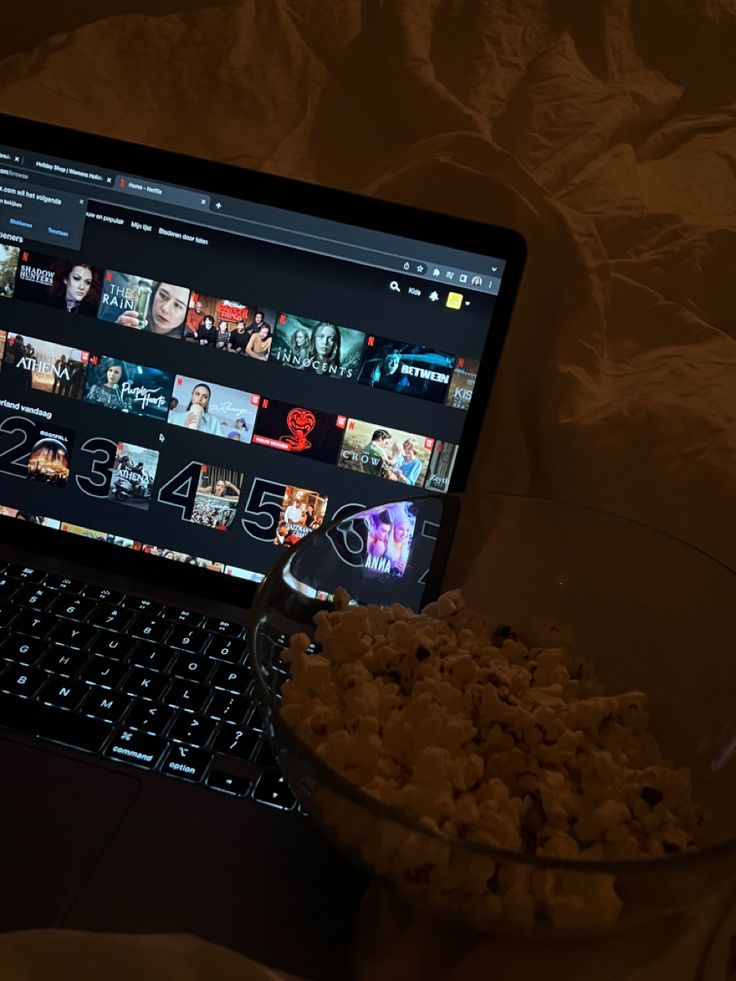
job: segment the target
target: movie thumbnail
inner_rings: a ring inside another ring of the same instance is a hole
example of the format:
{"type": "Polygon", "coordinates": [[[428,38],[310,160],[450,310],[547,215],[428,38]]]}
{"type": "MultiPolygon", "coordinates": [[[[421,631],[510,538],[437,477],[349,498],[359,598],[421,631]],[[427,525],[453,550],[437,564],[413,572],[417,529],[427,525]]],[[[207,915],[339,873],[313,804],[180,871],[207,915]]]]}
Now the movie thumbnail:
{"type": "Polygon", "coordinates": [[[404,484],[419,487],[423,485],[434,443],[432,438],[421,436],[359,420],[350,419],[347,424],[338,466],[404,484]]]}
{"type": "Polygon", "coordinates": [[[95,316],[100,299],[103,270],[80,259],[70,260],[44,254],[22,250],[15,289],[15,298],[33,302],[71,313],[95,316]]]}
{"type": "Polygon", "coordinates": [[[372,336],[368,338],[362,366],[358,378],[360,384],[427,400],[438,403],[444,402],[450,382],[456,356],[423,347],[372,336]]]}
{"type": "Polygon", "coordinates": [[[404,501],[391,504],[385,507],[377,507],[370,510],[363,519],[366,527],[365,568],[373,572],[401,577],[405,575],[415,530],[416,518],[410,509],[410,502],[404,501]]]}
{"type": "Polygon", "coordinates": [[[479,366],[479,359],[461,356],[457,358],[445,402],[448,407],[464,410],[468,409],[472,396],[479,366]]]}
{"type": "Polygon", "coordinates": [[[5,516],[10,517],[33,524],[54,529],[60,529],[60,520],[34,514],[24,510],[5,506],[0,506],[0,516],[5,516]]]}
{"type": "Polygon", "coordinates": [[[243,352],[249,336],[248,329],[253,320],[254,314],[252,306],[237,300],[216,297],[193,292],[190,297],[184,335],[186,340],[206,346],[230,350],[228,346],[231,334],[237,331],[236,346],[241,343],[243,352]]]}
{"type": "Polygon", "coordinates": [[[174,380],[167,418],[170,424],[231,439],[243,443],[251,443],[260,397],[256,394],[239,391],[190,377],[177,375],[174,380]]]}
{"type": "Polygon", "coordinates": [[[116,456],[113,465],[110,487],[108,496],[110,500],[131,506],[141,510],[148,510],[152,496],[152,488],[155,478],[159,456],[158,451],[128,443],[120,442],[117,446],[116,456]]]}
{"type": "Polygon", "coordinates": [[[28,459],[28,477],[33,480],[57,487],[65,487],[69,479],[71,453],[74,435],[70,430],[57,427],[52,431],[39,429],[36,441],[31,448],[28,459]]]}
{"type": "Polygon", "coordinates": [[[165,421],[168,414],[174,380],[174,374],[109,356],[92,355],[89,360],[84,397],[84,401],[110,408],[115,410],[165,421]]]}
{"type": "Polygon", "coordinates": [[[227,531],[234,521],[243,482],[243,475],[232,469],[202,464],[197,489],[189,514],[185,514],[185,520],[219,531],[227,531]]]}
{"type": "MultiPolygon", "coordinates": [[[[253,322],[248,326],[249,337],[244,350],[244,354],[253,359],[264,361],[269,360],[273,339],[274,328],[278,317],[278,312],[272,309],[261,307],[253,307],[253,322]]],[[[231,338],[231,350],[233,345],[231,338]]]]}
{"type": "Polygon", "coordinates": [[[108,270],[104,273],[101,297],[97,315],[100,319],[162,336],[178,339],[182,337],[188,311],[190,289],[166,282],[157,281],[131,274],[108,270]]]}
{"type": "Polygon", "coordinates": [[[89,352],[14,333],[8,333],[0,374],[3,379],[22,386],[70,398],[81,398],[84,389],[85,377],[89,360],[89,352]]]}
{"type": "Polygon", "coordinates": [[[450,480],[457,456],[458,448],[457,444],[444,441],[436,440],[432,451],[424,484],[425,489],[445,493],[449,488],[450,480]]]}
{"type": "Polygon", "coordinates": [[[324,376],[348,379],[357,378],[360,367],[366,337],[365,333],[354,329],[283,313],[277,320],[273,340],[271,358],[286,366],[301,370],[307,370],[324,376]]]}
{"type": "Polygon", "coordinates": [[[253,443],[288,452],[327,463],[336,463],[347,417],[320,412],[271,399],[261,399],[253,443]]]}
{"type": "Polygon", "coordinates": [[[20,249],[16,247],[0,244],[0,298],[4,297],[7,298],[13,297],[16,278],[16,274],[20,253],[20,249]]]}
{"type": "Polygon", "coordinates": [[[86,538],[101,541],[121,547],[132,548],[134,543],[132,539],[127,538],[113,534],[108,532],[100,531],[82,526],[63,522],[60,530],[86,538]]]}
{"type": "Polygon", "coordinates": [[[298,487],[287,485],[281,507],[274,544],[291,546],[296,544],[309,533],[318,529],[324,522],[328,498],[318,492],[298,487]]]}

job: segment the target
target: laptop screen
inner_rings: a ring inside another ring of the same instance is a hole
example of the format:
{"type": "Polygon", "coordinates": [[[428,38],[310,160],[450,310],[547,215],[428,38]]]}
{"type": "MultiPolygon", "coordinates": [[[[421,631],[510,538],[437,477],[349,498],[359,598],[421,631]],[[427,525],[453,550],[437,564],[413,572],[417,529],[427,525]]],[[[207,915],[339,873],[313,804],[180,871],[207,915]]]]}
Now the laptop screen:
{"type": "MultiPolygon", "coordinates": [[[[494,324],[494,306],[503,287],[506,259],[381,230],[265,202],[223,194],[178,183],[176,173],[143,176],[93,159],[67,159],[64,145],[49,145],[47,155],[23,146],[0,146],[0,512],[4,520],[21,520],[85,538],[220,574],[258,582],[281,551],[338,516],[416,494],[461,489],[475,437],[466,424],[475,402],[489,393],[475,382],[494,324]]],[[[404,541],[414,534],[410,515],[390,515],[376,524],[378,536],[404,521],[404,541]]],[[[371,558],[379,571],[402,575],[377,545],[371,558]]]]}

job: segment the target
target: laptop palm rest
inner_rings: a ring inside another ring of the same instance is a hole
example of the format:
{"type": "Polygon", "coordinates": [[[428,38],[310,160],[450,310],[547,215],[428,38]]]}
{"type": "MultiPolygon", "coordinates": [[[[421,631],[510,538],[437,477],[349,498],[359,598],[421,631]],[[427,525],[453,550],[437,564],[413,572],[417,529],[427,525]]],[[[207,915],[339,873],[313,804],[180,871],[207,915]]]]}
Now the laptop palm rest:
{"type": "Polygon", "coordinates": [[[0,806],[0,922],[3,930],[9,930],[58,925],[93,871],[105,849],[140,790],[140,781],[133,776],[108,770],[16,743],[0,740],[0,772],[4,781],[0,806]]]}

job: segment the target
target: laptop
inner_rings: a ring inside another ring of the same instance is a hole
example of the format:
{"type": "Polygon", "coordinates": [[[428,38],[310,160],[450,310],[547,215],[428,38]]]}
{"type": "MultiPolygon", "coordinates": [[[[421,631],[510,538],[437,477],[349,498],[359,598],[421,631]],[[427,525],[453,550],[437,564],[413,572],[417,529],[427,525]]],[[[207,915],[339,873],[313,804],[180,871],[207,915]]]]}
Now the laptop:
{"type": "Polygon", "coordinates": [[[0,767],[4,784],[0,809],[0,930],[48,926],[134,932],[189,931],[297,975],[312,978],[346,977],[350,935],[365,881],[312,827],[281,777],[260,726],[244,629],[253,593],[274,561],[328,521],[402,497],[464,489],[524,265],[525,241],[515,232],[2,115],[0,122],[0,767]]]}

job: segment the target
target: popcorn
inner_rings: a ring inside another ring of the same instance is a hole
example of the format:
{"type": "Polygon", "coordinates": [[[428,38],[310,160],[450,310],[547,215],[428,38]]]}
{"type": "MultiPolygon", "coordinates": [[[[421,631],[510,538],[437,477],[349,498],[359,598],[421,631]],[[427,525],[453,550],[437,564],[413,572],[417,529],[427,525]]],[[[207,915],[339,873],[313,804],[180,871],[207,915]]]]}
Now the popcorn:
{"type": "MultiPolygon", "coordinates": [[[[694,849],[705,816],[692,801],[690,775],[664,759],[648,728],[646,697],[641,691],[605,694],[590,664],[573,653],[573,636],[564,628],[540,620],[518,631],[492,617],[468,609],[459,591],[447,592],[417,615],[403,606],[356,606],[344,590],[337,590],[335,610],[315,616],[317,653],[308,653],[311,641],[307,634],[295,634],[282,656],[292,672],[282,691],[281,715],[327,764],[381,802],[408,815],[432,831],[496,848],[543,857],[581,861],[643,859],[694,849]]],[[[621,909],[612,874],[537,869],[531,864],[475,854],[375,815],[323,788],[319,816],[371,868],[432,906],[460,911],[480,929],[492,929],[501,921],[526,929],[545,922],[559,929],[604,928],[614,923],[621,909]]]]}

